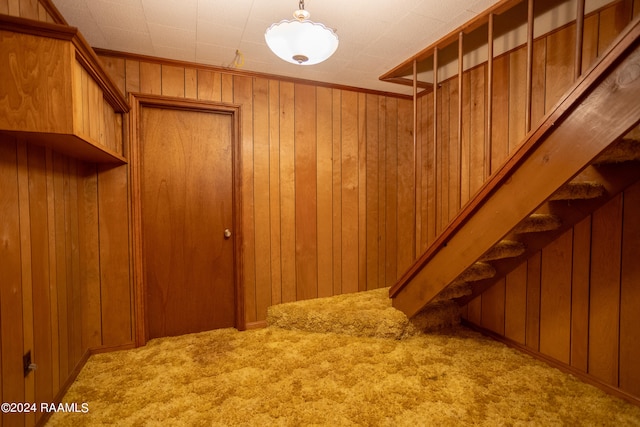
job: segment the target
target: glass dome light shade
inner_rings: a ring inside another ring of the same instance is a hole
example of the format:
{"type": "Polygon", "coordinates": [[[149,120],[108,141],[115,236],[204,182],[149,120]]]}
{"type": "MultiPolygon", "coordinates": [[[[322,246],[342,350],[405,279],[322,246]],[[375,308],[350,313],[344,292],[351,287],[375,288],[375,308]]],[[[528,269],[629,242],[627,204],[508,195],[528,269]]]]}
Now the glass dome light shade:
{"type": "Polygon", "coordinates": [[[277,56],[286,61],[294,64],[305,65],[313,65],[324,61],[330,57],[336,50],[339,43],[338,38],[334,31],[320,23],[316,23],[308,20],[284,20],[278,23],[272,25],[265,31],[265,39],[268,46],[277,56]]]}

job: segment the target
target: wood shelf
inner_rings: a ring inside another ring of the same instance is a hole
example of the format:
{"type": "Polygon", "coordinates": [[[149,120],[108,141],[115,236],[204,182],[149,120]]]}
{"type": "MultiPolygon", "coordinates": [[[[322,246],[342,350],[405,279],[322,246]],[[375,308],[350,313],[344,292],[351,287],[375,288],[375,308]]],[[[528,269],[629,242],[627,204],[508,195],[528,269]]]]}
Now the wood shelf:
{"type": "Polygon", "coordinates": [[[123,137],[123,114],[129,111],[128,103],[104,71],[98,58],[76,28],[0,15],[0,62],[7,64],[0,69],[0,132],[17,135],[37,144],[47,146],[59,152],[92,162],[123,164],[127,162],[125,155],[123,137]]]}

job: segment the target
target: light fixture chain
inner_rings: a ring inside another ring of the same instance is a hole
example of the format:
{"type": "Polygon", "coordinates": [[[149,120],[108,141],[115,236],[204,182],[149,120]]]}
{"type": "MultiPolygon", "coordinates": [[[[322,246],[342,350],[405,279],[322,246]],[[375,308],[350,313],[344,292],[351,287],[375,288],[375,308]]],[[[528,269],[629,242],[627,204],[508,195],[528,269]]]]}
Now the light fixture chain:
{"type": "Polygon", "coordinates": [[[305,9],[304,4],[304,0],[299,0],[299,8],[300,10],[304,10],[305,9]]]}

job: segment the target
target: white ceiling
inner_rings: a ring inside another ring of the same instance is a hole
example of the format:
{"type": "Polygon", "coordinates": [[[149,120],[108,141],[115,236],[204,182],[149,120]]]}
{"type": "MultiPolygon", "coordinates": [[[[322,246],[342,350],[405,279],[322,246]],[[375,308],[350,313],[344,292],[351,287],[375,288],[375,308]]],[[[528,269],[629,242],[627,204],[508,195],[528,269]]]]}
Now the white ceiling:
{"type": "Polygon", "coordinates": [[[377,90],[407,94],[411,93],[410,87],[378,81],[380,76],[493,5],[497,0],[305,0],[305,9],[311,13],[311,20],[335,29],[340,42],[337,52],[326,62],[311,66],[303,66],[287,63],[271,53],[264,40],[264,32],[272,23],[292,18],[292,12],[298,8],[298,0],[52,0],[70,25],[77,27],[93,47],[219,66],[232,66],[238,49],[244,57],[243,70],[259,72],[377,90]]]}

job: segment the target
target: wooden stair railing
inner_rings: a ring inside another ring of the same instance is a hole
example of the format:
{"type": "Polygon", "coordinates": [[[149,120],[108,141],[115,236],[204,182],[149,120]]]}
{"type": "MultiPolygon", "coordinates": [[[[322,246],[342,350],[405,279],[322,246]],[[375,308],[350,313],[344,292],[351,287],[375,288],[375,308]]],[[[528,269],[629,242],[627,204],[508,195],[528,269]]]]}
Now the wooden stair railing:
{"type": "MultiPolygon", "coordinates": [[[[595,178],[595,195],[600,190],[604,194],[619,191],[637,168],[591,166],[601,153],[640,122],[640,19],[636,19],[618,37],[595,65],[583,75],[546,116],[538,126],[530,132],[513,156],[483,185],[476,195],[459,213],[421,257],[410,267],[390,290],[393,305],[411,318],[448,287],[463,287],[470,279],[463,277],[465,273],[503,240],[520,242],[525,248],[520,257],[528,250],[544,244],[545,239],[530,236],[517,228],[536,213],[546,220],[550,219],[555,230],[567,227],[594,205],[593,199],[576,201],[552,201],[553,195],[564,186],[576,186],[595,178]],[[610,168],[623,171],[612,176],[610,168]]],[[[496,270],[495,274],[505,274],[510,262],[502,262],[485,270],[496,270]]],[[[479,286],[475,288],[466,299],[478,293],[479,286]]]]}

